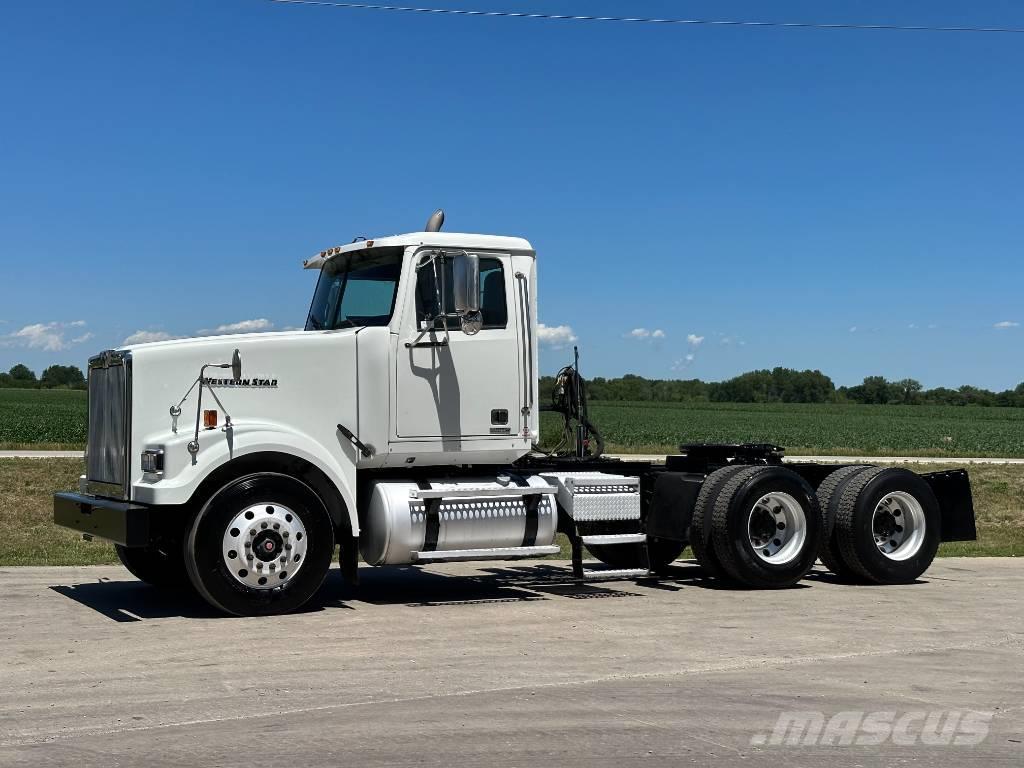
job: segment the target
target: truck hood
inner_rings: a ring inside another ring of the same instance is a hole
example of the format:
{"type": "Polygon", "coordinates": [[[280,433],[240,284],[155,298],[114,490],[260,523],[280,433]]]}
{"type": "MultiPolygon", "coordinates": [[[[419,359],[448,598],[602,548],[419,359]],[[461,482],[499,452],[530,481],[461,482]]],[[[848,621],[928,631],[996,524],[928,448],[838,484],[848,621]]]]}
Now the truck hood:
{"type": "Polygon", "coordinates": [[[306,331],[302,329],[270,332],[265,331],[241,334],[229,334],[209,336],[187,337],[121,346],[117,350],[131,352],[167,349],[175,349],[192,346],[199,348],[214,346],[219,347],[227,343],[236,342],[243,344],[252,341],[283,341],[293,338],[299,338],[315,334],[329,334],[348,335],[357,332],[359,328],[347,328],[333,331],[306,331]]]}

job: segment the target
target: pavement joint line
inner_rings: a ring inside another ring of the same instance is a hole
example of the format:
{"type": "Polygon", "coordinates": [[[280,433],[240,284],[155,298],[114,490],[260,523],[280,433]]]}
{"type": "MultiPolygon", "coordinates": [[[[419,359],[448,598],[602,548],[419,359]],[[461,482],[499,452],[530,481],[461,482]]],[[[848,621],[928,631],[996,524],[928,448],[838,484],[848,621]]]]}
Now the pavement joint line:
{"type": "Polygon", "coordinates": [[[272,712],[253,713],[116,728],[91,728],[69,729],[41,738],[16,738],[0,741],[0,749],[35,746],[73,739],[197,726],[257,719],[275,718],[359,707],[407,703],[497,693],[509,693],[526,690],[565,688],[623,681],[735,672],[768,665],[779,666],[790,666],[864,658],[894,656],[914,656],[924,654],[1018,645],[1024,647],[1024,633],[1010,633],[1000,638],[953,645],[927,646],[908,651],[902,648],[835,654],[816,654],[785,659],[746,659],[735,662],[699,666],[687,669],[611,675],[585,679],[465,690],[406,697],[398,697],[285,709],[272,712]]]}

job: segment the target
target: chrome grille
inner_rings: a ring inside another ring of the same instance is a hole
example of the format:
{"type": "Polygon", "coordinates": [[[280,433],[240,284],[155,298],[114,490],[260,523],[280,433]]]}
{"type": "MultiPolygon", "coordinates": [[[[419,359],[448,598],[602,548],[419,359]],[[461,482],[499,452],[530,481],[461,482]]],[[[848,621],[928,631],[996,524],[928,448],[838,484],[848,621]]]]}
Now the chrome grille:
{"type": "Polygon", "coordinates": [[[88,395],[89,401],[86,476],[91,492],[124,499],[128,497],[128,446],[130,431],[130,387],[131,361],[127,354],[110,351],[89,360],[88,395]]]}

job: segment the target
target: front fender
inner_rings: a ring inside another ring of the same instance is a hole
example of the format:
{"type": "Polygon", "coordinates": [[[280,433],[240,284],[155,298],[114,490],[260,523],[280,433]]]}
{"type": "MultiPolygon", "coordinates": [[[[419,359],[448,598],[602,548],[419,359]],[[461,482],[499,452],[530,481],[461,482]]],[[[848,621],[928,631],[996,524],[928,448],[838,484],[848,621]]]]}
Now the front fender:
{"type": "Polygon", "coordinates": [[[345,503],[353,535],[358,535],[359,529],[355,494],[357,449],[336,434],[313,436],[273,422],[247,423],[226,428],[199,431],[199,452],[193,458],[186,448],[194,434],[180,432],[167,435],[155,435],[146,440],[145,448],[161,447],[164,451],[164,471],[160,476],[137,472],[132,489],[132,501],[155,505],[178,505],[186,503],[210,474],[232,461],[248,455],[268,452],[293,456],[303,460],[320,470],[335,487],[345,503]]]}

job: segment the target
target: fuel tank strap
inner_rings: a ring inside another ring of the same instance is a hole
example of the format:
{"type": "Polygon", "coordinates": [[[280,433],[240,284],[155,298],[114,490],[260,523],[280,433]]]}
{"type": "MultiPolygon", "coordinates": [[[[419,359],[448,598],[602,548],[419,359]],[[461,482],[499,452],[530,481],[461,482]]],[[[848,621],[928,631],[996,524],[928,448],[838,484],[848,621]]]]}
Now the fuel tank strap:
{"type": "MultiPolygon", "coordinates": [[[[441,497],[424,498],[425,520],[425,531],[423,547],[424,552],[436,552],[440,533],[440,513],[441,497]]],[[[417,487],[424,492],[432,489],[429,480],[417,480],[417,487]]]]}
{"type": "MultiPolygon", "coordinates": [[[[523,496],[524,508],[525,512],[523,547],[535,547],[539,524],[539,513],[540,495],[523,496]]],[[[513,474],[509,476],[518,488],[530,488],[529,483],[521,475],[513,474]]]]}

